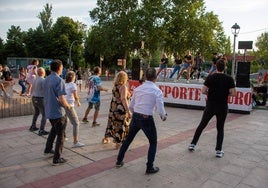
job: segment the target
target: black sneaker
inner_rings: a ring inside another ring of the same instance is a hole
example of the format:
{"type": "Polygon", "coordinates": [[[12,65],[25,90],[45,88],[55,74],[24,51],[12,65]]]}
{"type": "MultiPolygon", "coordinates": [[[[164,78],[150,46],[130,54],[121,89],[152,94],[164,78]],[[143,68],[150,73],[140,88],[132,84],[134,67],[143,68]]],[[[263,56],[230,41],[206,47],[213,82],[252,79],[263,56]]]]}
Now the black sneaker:
{"type": "Polygon", "coordinates": [[[159,167],[153,167],[148,169],[147,167],[146,174],[153,174],[158,172],[159,171],[159,167]]]}
{"type": "Polygon", "coordinates": [[[119,162],[121,161],[117,161],[116,164],[116,168],[119,168],[123,166],[124,164],[124,162],[123,161],[119,162]]]}
{"type": "Polygon", "coordinates": [[[88,122],[87,118],[83,118],[82,121],[84,123],[88,123],[89,121],[88,122]]]}
{"type": "Polygon", "coordinates": [[[50,150],[50,152],[44,152],[44,155],[47,156],[53,156],[55,152],[53,151],[55,150],[50,150]]]}
{"type": "Polygon", "coordinates": [[[48,135],[49,133],[49,132],[44,130],[40,130],[38,134],[40,136],[44,135],[48,135]]]}
{"type": "Polygon", "coordinates": [[[56,166],[65,164],[67,161],[67,159],[61,158],[60,158],[55,161],[53,161],[52,166],[56,166]]]}
{"type": "Polygon", "coordinates": [[[40,129],[36,127],[35,127],[31,127],[30,126],[29,131],[36,131],[40,129]]]}
{"type": "Polygon", "coordinates": [[[96,122],[93,122],[92,125],[92,127],[100,126],[100,124],[96,122]]]}

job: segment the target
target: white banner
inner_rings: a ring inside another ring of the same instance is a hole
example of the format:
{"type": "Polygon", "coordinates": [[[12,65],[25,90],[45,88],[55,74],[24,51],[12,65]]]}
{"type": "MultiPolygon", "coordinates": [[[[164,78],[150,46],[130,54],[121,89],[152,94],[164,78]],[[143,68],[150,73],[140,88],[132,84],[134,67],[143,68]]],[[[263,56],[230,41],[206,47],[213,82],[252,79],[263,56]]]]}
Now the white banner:
{"type": "MultiPolygon", "coordinates": [[[[195,106],[205,107],[206,103],[206,98],[207,96],[202,94],[201,92],[202,84],[190,84],[176,83],[160,82],[156,82],[156,83],[163,93],[165,103],[178,104],[188,105],[195,106]]],[[[244,111],[249,112],[252,110],[252,97],[251,88],[236,88],[238,94],[234,97],[229,96],[228,100],[228,105],[230,110],[244,111]]]]}

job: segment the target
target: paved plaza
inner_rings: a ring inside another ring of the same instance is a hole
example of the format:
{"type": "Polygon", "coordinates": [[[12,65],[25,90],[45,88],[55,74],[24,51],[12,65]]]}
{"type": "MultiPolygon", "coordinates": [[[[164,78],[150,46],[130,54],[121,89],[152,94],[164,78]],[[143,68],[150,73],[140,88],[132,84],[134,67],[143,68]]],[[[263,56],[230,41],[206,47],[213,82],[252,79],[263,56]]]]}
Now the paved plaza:
{"type": "MultiPolygon", "coordinates": [[[[268,188],[268,109],[255,109],[249,114],[229,113],[225,125],[225,135],[223,144],[224,158],[216,158],[214,149],[216,142],[215,118],[211,120],[208,126],[204,131],[194,152],[189,152],[187,148],[202,115],[202,110],[185,109],[165,106],[169,118],[163,123],[157,114],[154,115],[158,133],[158,145],[155,163],[161,170],[156,174],[150,175],[145,175],[147,156],[148,142],[143,132],[139,132],[125,156],[125,165],[119,169],[115,168],[116,157],[118,152],[115,148],[115,144],[101,144],[105,132],[110,102],[112,95],[111,91],[101,93],[102,101],[98,121],[102,125],[98,127],[91,127],[93,111],[91,111],[88,124],[80,123],[80,141],[86,145],[81,148],[72,148],[72,126],[69,122],[66,131],[68,139],[64,144],[63,155],[68,160],[67,164],[59,166],[51,166],[52,159],[43,155],[47,136],[38,136],[36,132],[32,132],[28,130],[31,124],[32,115],[6,118],[0,119],[0,188],[6,188],[23,187],[32,188],[36,187],[41,188],[63,187],[70,188],[168,188],[268,188]]],[[[81,121],[88,103],[85,101],[86,93],[83,87],[83,91],[78,93],[81,97],[81,107],[75,107],[81,121]]],[[[105,87],[112,88],[112,81],[102,81],[105,87]]],[[[50,130],[50,123],[47,121],[46,130],[50,130]]],[[[40,117],[37,124],[40,125],[40,117]]]]}

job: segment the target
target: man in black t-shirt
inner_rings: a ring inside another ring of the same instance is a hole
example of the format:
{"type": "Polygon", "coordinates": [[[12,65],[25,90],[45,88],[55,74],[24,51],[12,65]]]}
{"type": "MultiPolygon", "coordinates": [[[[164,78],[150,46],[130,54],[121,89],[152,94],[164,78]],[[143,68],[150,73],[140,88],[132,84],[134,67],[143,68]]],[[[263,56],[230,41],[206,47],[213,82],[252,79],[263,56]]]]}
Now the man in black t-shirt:
{"type": "Polygon", "coordinates": [[[195,134],[191,143],[188,149],[193,152],[197,143],[202,132],[207,125],[211,118],[215,115],[216,116],[217,124],[216,122],[217,132],[216,153],[216,157],[222,158],[224,153],[222,150],[222,146],[224,134],[224,126],[225,120],[227,116],[228,106],[228,96],[235,96],[236,94],[235,86],[233,78],[228,75],[224,74],[225,63],[223,59],[219,59],[216,63],[216,69],[217,69],[216,73],[211,75],[207,77],[202,88],[201,92],[207,96],[206,106],[200,123],[196,130],[195,134]]]}

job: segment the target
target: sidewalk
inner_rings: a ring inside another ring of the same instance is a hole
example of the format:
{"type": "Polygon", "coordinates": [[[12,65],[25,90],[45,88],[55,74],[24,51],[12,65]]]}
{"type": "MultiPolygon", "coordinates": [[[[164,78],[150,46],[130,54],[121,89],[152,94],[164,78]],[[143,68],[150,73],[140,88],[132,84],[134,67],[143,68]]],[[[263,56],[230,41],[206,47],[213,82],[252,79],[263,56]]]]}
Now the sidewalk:
{"type": "MultiPolygon", "coordinates": [[[[69,140],[64,143],[63,156],[68,159],[68,163],[61,166],[51,166],[52,158],[46,158],[43,153],[47,136],[38,136],[36,132],[27,131],[31,125],[32,115],[0,119],[0,162],[0,188],[28,187],[49,188],[53,187],[84,188],[137,188],[240,188],[268,188],[268,116],[267,110],[253,110],[250,115],[229,113],[225,125],[225,136],[223,146],[225,153],[224,157],[220,159],[215,157],[215,149],[216,138],[215,119],[212,119],[207,128],[201,136],[195,151],[191,153],[186,149],[202,116],[202,110],[195,110],[171,107],[166,107],[168,115],[168,120],[164,122],[155,114],[155,118],[158,134],[158,145],[155,165],[160,167],[159,173],[152,175],[145,175],[148,141],[142,132],[138,133],[125,158],[125,165],[118,170],[114,167],[118,151],[113,143],[105,145],[101,143],[106,127],[111,96],[111,92],[103,92],[101,107],[98,120],[102,126],[91,128],[92,121],[88,124],[80,123],[80,140],[87,146],[80,148],[72,148],[72,125],[68,124],[66,133],[69,140]]],[[[77,112],[81,121],[87,106],[85,98],[86,93],[84,89],[81,93],[81,107],[77,107],[77,112]]],[[[103,86],[112,88],[112,81],[103,81],[103,86]]],[[[51,129],[48,121],[46,130],[51,129]]],[[[94,112],[90,111],[90,121],[94,112]]],[[[38,127],[40,122],[40,118],[38,118],[38,127]]]]}

